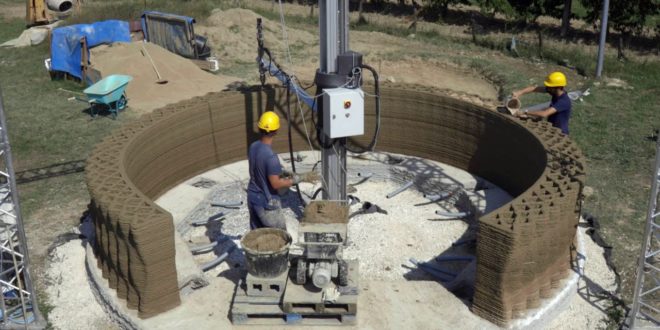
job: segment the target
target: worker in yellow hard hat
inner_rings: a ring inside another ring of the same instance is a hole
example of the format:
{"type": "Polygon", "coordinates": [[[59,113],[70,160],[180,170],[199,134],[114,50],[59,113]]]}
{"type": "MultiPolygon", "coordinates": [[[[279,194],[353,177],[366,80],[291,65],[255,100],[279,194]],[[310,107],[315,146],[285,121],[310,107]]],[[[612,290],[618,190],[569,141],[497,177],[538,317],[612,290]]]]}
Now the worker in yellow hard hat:
{"type": "Polygon", "coordinates": [[[260,132],[260,139],[251,144],[248,151],[248,156],[250,180],[248,186],[248,206],[250,214],[250,225],[251,229],[267,227],[286,229],[286,219],[282,213],[279,192],[285,192],[288,188],[301,182],[313,182],[319,180],[316,172],[303,173],[299,175],[287,172],[282,168],[278,156],[272,151],[272,143],[280,127],[280,118],[274,111],[267,111],[261,115],[257,126],[260,132]]]}
{"type": "Polygon", "coordinates": [[[261,115],[257,126],[260,132],[260,139],[251,144],[248,151],[248,156],[250,180],[248,186],[248,205],[250,216],[250,225],[251,229],[267,227],[286,229],[286,222],[281,210],[281,205],[278,190],[290,187],[296,183],[293,177],[282,177],[283,170],[278,157],[272,150],[272,143],[280,127],[280,118],[274,111],[267,111],[261,115]]]}
{"type": "Polygon", "coordinates": [[[544,82],[544,86],[532,86],[512,92],[513,98],[518,98],[525,94],[536,92],[550,94],[552,98],[549,107],[540,111],[521,111],[515,114],[521,117],[530,116],[546,118],[555,127],[560,128],[563,133],[569,135],[569,121],[571,113],[572,103],[565,89],[567,82],[566,76],[561,72],[556,72],[549,74],[544,82]]]}

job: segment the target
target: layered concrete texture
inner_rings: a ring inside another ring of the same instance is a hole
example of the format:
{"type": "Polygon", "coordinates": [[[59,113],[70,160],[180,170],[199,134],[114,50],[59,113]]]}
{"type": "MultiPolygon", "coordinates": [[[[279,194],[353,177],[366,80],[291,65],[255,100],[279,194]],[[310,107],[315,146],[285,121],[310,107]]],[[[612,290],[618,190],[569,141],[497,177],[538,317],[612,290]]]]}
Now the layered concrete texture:
{"type": "MultiPolygon", "coordinates": [[[[410,86],[405,88],[384,86],[382,90],[382,127],[377,146],[379,150],[426,158],[449,164],[485,178],[517,197],[497,210],[480,217],[477,245],[477,275],[472,309],[477,314],[501,326],[539,305],[539,299],[553,296],[560,280],[568,275],[572,247],[579,215],[581,190],[584,179],[584,167],[580,151],[570,139],[545,122],[523,121],[442,95],[432,89],[410,86]]],[[[246,158],[248,145],[258,138],[256,123],[261,112],[272,110],[286,118],[285,94],[281,89],[256,89],[246,91],[214,93],[167,106],[122,127],[97,146],[89,158],[86,173],[95,218],[97,241],[94,248],[99,268],[120,297],[126,299],[129,307],[138,309],[140,317],[146,318],[172,308],[180,303],[177,286],[172,216],[152,202],[159,196],[186,179],[211,169],[246,158]]],[[[302,118],[295,97],[291,98],[293,144],[296,150],[309,150],[302,118]]],[[[353,143],[365,144],[374,130],[373,98],[367,97],[366,135],[353,143]]],[[[287,128],[285,121],[274,147],[278,153],[287,151],[287,128]]],[[[306,126],[315,145],[311,111],[305,110],[306,126]]]]}

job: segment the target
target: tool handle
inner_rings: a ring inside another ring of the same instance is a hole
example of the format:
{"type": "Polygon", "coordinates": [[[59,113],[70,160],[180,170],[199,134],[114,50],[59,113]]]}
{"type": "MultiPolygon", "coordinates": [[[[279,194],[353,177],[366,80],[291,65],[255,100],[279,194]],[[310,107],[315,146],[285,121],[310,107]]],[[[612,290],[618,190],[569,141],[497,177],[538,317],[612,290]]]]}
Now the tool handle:
{"type": "Polygon", "coordinates": [[[158,80],[162,80],[162,78],[152,58],[146,48],[143,41],[142,45],[142,49],[143,49],[145,54],[148,58],[152,65],[152,66],[157,74],[158,80]]]}

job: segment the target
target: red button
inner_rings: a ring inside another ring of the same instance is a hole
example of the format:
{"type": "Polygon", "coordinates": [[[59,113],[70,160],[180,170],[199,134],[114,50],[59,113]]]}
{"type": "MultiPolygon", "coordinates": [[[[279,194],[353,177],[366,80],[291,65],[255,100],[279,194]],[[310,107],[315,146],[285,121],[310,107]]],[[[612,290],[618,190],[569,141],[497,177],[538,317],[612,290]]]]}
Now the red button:
{"type": "Polygon", "coordinates": [[[344,101],[344,109],[347,109],[351,107],[351,101],[344,101]]]}

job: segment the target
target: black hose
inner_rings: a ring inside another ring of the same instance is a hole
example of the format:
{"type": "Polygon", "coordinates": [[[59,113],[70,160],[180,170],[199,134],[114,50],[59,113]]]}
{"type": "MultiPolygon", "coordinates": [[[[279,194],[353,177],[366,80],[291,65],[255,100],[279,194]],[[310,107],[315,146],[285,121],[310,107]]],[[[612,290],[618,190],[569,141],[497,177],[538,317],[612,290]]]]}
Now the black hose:
{"type": "Polygon", "coordinates": [[[374,134],[372,139],[369,145],[365,148],[360,149],[356,149],[352,147],[346,142],[346,149],[352,153],[361,154],[368,152],[373,151],[377,142],[380,130],[381,112],[380,99],[379,80],[379,76],[374,68],[366,64],[362,64],[361,68],[369,70],[372,74],[374,79],[375,87],[376,103],[375,107],[376,111],[376,126],[374,134]]]}
{"type": "Polygon", "coordinates": [[[321,191],[325,191],[326,190],[322,187],[321,187],[317,189],[314,193],[311,198],[312,200],[316,199],[316,198],[321,191]]]}
{"type": "MultiPolygon", "coordinates": [[[[289,152],[292,166],[292,170],[295,175],[296,171],[295,164],[295,159],[293,154],[292,133],[292,121],[290,107],[290,79],[287,79],[286,89],[287,89],[286,97],[287,109],[288,134],[288,140],[289,152]]],[[[295,184],[298,196],[300,200],[302,205],[305,206],[306,204],[302,196],[299,185],[295,184]]]]}

